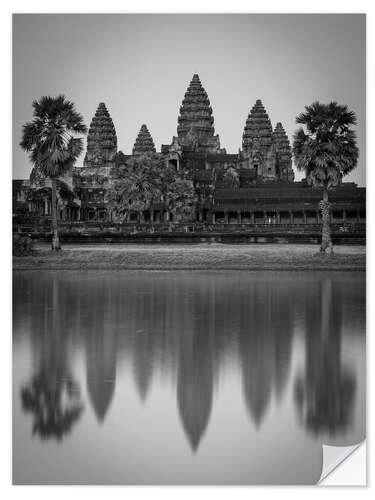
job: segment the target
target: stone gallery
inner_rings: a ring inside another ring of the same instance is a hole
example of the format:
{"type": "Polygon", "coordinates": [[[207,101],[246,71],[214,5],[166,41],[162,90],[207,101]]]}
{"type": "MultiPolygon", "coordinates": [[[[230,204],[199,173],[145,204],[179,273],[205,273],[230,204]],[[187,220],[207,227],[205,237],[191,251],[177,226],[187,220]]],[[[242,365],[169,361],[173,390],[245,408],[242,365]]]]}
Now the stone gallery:
{"type": "MultiPolygon", "coordinates": [[[[201,83],[199,76],[195,73],[188,87],[182,102],[178,119],[177,134],[172,140],[170,145],[162,145],[160,153],[156,151],[155,145],[147,125],[142,125],[130,155],[119,150],[115,126],[104,103],[100,103],[91,122],[87,139],[87,149],[82,167],[76,167],[58,181],[58,215],[61,221],[77,222],[82,221],[109,223],[114,221],[114,216],[108,205],[106,194],[113,183],[116,169],[138,155],[152,154],[192,181],[197,196],[190,222],[210,224],[275,225],[311,225],[320,223],[319,202],[322,198],[321,189],[310,186],[305,180],[296,183],[292,164],[292,155],[290,143],[282,124],[278,123],[273,127],[262,101],[258,99],[248,114],[242,138],[242,147],[236,154],[230,154],[221,146],[219,136],[215,135],[213,111],[207,94],[201,83]]],[[[49,181],[32,175],[30,180],[13,180],[13,212],[15,220],[21,223],[27,221],[48,221],[51,216],[51,190],[49,181]]],[[[365,189],[350,182],[343,182],[331,190],[330,199],[332,205],[331,222],[338,223],[351,229],[365,221],[365,189]]],[[[174,215],[162,202],[149,207],[140,214],[134,211],[128,221],[135,224],[141,220],[147,224],[174,222],[174,215]]]]}

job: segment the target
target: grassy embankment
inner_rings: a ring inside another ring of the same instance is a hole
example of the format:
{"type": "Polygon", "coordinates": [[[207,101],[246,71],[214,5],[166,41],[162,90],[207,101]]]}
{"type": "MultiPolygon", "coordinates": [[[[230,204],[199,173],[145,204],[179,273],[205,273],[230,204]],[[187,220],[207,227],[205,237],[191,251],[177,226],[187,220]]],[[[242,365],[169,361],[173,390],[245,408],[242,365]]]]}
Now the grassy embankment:
{"type": "Polygon", "coordinates": [[[13,258],[13,269],[18,270],[36,269],[65,270],[78,269],[82,270],[117,269],[172,270],[294,270],[365,270],[366,259],[364,246],[337,246],[333,256],[319,254],[317,245],[230,245],[212,244],[210,245],[113,245],[102,246],[98,245],[72,246],[66,245],[60,253],[51,252],[47,246],[37,248],[32,256],[13,258]]]}

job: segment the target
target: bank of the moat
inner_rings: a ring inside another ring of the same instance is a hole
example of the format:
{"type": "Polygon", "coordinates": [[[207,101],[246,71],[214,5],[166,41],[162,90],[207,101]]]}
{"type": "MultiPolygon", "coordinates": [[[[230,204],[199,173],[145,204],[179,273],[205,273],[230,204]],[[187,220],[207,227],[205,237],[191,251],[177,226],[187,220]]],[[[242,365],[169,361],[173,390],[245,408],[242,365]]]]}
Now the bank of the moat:
{"type": "Polygon", "coordinates": [[[66,269],[95,270],[107,269],[150,270],[210,270],[214,271],[235,270],[251,271],[258,270],[283,270],[287,271],[316,270],[364,271],[366,266],[365,246],[351,246],[343,245],[335,247],[335,252],[333,256],[320,254],[318,245],[287,245],[277,244],[237,245],[225,244],[169,245],[133,245],[65,245],[62,251],[57,253],[50,251],[48,245],[41,245],[37,246],[33,255],[26,257],[14,257],[13,262],[13,268],[18,270],[39,269],[62,270],[66,269]]]}

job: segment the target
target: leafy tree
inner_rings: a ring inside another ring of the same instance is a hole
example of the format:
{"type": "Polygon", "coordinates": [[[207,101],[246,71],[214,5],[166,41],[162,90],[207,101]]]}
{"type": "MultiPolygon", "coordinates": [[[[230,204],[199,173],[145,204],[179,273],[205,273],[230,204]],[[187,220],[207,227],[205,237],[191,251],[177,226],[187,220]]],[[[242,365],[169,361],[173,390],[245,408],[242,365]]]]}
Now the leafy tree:
{"type": "Polygon", "coordinates": [[[57,179],[71,169],[83,150],[83,143],[82,138],[76,135],[87,133],[87,128],[83,121],[83,117],[76,111],[75,105],[64,96],[60,95],[56,97],[44,96],[33,102],[33,120],[26,123],[23,127],[20,145],[29,155],[30,160],[34,167],[33,175],[39,175],[51,179],[52,195],[52,221],[53,229],[52,250],[60,250],[57,216],[56,183],[57,179]]]}
{"type": "Polygon", "coordinates": [[[130,158],[125,163],[120,165],[112,172],[114,179],[112,187],[107,191],[107,200],[115,216],[128,220],[131,210],[140,213],[149,208],[151,204],[161,200],[161,194],[160,182],[155,167],[155,155],[146,154],[130,158]]]}
{"type": "Polygon", "coordinates": [[[173,165],[165,165],[163,159],[157,163],[157,174],[161,191],[161,198],[164,202],[168,210],[174,214],[174,220],[183,220],[191,218],[195,207],[196,195],[192,180],[184,178],[182,172],[177,170],[173,165]]]}
{"type": "Polygon", "coordinates": [[[225,172],[223,178],[223,180],[229,183],[232,188],[238,188],[239,186],[239,176],[238,172],[235,168],[231,167],[229,167],[225,172]]]}
{"type": "Polygon", "coordinates": [[[329,190],[340,183],[343,177],[353,170],[357,164],[359,152],[356,142],[356,135],[351,126],[356,125],[356,116],[354,112],[349,110],[346,105],[340,105],[336,102],[325,104],[315,102],[309,106],[305,106],[305,111],[296,117],[296,124],[305,125],[305,130],[302,126],[295,132],[293,140],[293,153],[297,168],[305,173],[308,182],[315,186],[323,187],[323,198],[320,204],[322,215],[322,237],[321,252],[333,251],[330,230],[330,215],[329,190]]]}
{"type": "Polygon", "coordinates": [[[107,199],[115,216],[127,220],[131,211],[142,212],[151,208],[154,203],[162,203],[179,218],[190,216],[194,208],[195,193],[192,181],[183,178],[181,174],[172,166],[166,165],[163,157],[154,153],[147,153],[129,159],[118,166],[112,173],[114,180],[112,187],[107,194],[107,199]]]}
{"type": "Polygon", "coordinates": [[[181,177],[177,175],[172,183],[168,185],[168,191],[167,198],[169,205],[169,207],[175,215],[176,220],[183,219],[181,220],[191,219],[195,206],[196,196],[194,187],[192,181],[181,177]]]}

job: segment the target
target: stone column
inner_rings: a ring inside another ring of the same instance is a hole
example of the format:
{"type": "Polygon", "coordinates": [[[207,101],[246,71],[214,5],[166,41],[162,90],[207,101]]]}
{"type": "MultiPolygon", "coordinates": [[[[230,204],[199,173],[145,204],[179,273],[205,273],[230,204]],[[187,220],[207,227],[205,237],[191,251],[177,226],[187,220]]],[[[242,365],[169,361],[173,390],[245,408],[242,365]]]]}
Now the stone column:
{"type": "Polygon", "coordinates": [[[316,221],[318,225],[320,222],[320,220],[319,209],[316,213],[316,221]]]}
{"type": "Polygon", "coordinates": [[[47,197],[45,198],[44,199],[44,215],[47,215],[48,213],[48,201],[47,197]]]}
{"type": "Polygon", "coordinates": [[[277,220],[277,224],[280,224],[281,222],[281,218],[280,213],[278,210],[276,213],[277,220]]]}
{"type": "Polygon", "coordinates": [[[165,216],[166,222],[169,222],[170,217],[169,210],[166,210],[165,212],[165,216]]]}
{"type": "Polygon", "coordinates": [[[216,222],[215,212],[212,212],[212,224],[215,224],[216,222]]]}
{"type": "Polygon", "coordinates": [[[241,224],[242,222],[242,220],[241,211],[238,211],[237,214],[238,219],[238,223],[241,224]]]}
{"type": "Polygon", "coordinates": [[[307,218],[306,211],[303,211],[303,219],[305,226],[307,223],[307,218]]]}
{"type": "Polygon", "coordinates": [[[253,226],[255,223],[255,215],[253,211],[251,212],[250,213],[250,222],[253,226]]]}
{"type": "Polygon", "coordinates": [[[225,212],[225,223],[228,224],[229,222],[228,212],[225,212]]]}
{"type": "Polygon", "coordinates": [[[289,212],[290,216],[290,224],[294,224],[294,220],[293,213],[292,211],[289,212]]]}
{"type": "Polygon", "coordinates": [[[266,224],[267,224],[267,212],[263,210],[263,223],[266,224]]]}

